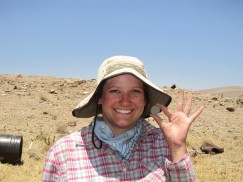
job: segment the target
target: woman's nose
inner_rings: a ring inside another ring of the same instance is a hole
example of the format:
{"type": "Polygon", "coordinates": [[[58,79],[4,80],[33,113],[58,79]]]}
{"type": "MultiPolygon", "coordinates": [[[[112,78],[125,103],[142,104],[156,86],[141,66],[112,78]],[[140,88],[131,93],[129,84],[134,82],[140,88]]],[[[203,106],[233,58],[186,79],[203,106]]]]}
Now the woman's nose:
{"type": "Polygon", "coordinates": [[[120,102],[124,105],[129,105],[130,103],[130,98],[129,94],[125,93],[123,93],[121,97],[121,98],[120,102]]]}

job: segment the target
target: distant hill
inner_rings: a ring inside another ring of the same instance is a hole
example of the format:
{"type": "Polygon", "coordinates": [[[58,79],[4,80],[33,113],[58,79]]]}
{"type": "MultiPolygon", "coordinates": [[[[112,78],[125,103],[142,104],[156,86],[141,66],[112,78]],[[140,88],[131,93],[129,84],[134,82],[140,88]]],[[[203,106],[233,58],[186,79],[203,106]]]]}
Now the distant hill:
{"type": "Polygon", "coordinates": [[[228,87],[223,87],[208,89],[202,90],[198,90],[199,92],[208,94],[217,95],[222,95],[228,97],[243,97],[243,86],[226,86],[228,87]]]}

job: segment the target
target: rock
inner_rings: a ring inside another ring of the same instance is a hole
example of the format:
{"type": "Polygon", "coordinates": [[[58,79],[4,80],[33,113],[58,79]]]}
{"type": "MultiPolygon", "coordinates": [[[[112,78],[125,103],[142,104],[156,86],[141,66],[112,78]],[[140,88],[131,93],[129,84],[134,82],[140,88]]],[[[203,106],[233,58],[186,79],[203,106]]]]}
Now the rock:
{"type": "Polygon", "coordinates": [[[82,95],[86,95],[90,93],[88,91],[84,91],[83,93],[82,91],[82,95]]]}
{"type": "Polygon", "coordinates": [[[37,161],[41,159],[40,158],[36,153],[31,153],[29,156],[29,158],[31,158],[37,161]]]}
{"type": "Polygon", "coordinates": [[[53,89],[52,89],[48,92],[52,94],[57,94],[57,91],[53,89]]]}
{"type": "Polygon", "coordinates": [[[211,154],[216,153],[214,154],[222,153],[224,152],[224,148],[219,147],[212,143],[204,142],[201,146],[200,148],[202,152],[206,153],[206,154],[210,153],[211,154]]]}
{"type": "Polygon", "coordinates": [[[176,87],[176,85],[174,84],[170,87],[173,89],[177,88],[176,87]]]}
{"type": "Polygon", "coordinates": [[[226,111],[227,110],[230,112],[234,112],[235,110],[236,109],[232,106],[228,106],[230,107],[226,107],[226,111]]]}
{"type": "Polygon", "coordinates": [[[211,100],[217,101],[219,99],[216,97],[212,97],[211,100]]]}
{"type": "Polygon", "coordinates": [[[69,123],[68,121],[68,126],[73,127],[77,125],[77,122],[75,121],[70,121],[69,123]]]}

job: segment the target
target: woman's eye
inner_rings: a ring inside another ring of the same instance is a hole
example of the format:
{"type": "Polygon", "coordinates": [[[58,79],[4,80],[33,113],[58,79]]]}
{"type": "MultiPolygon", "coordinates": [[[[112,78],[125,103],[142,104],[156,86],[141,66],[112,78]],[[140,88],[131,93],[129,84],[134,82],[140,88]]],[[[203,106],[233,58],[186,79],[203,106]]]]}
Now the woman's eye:
{"type": "Polygon", "coordinates": [[[118,94],[119,92],[119,90],[110,90],[110,93],[118,94]]]}
{"type": "Polygon", "coordinates": [[[141,91],[139,90],[132,90],[132,93],[141,93],[141,91]]]}

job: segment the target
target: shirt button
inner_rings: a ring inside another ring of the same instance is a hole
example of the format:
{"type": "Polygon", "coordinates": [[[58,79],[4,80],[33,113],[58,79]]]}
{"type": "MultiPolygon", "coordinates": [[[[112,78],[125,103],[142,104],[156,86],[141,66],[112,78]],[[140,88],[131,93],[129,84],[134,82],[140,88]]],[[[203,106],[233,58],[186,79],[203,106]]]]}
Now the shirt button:
{"type": "Polygon", "coordinates": [[[127,169],[125,167],[122,169],[124,173],[125,171],[126,173],[127,169]]]}
{"type": "Polygon", "coordinates": [[[106,127],[103,123],[103,125],[101,125],[101,128],[104,129],[106,127]]]}
{"type": "Polygon", "coordinates": [[[116,143],[115,142],[111,145],[114,147],[116,147],[116,143]]]}

